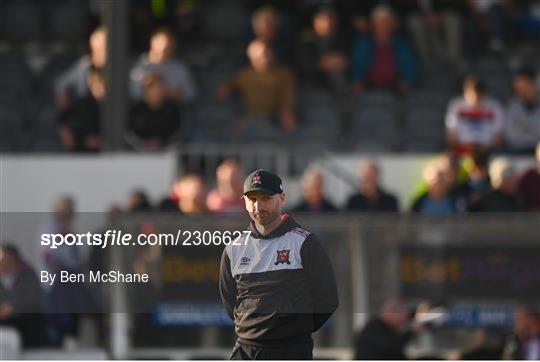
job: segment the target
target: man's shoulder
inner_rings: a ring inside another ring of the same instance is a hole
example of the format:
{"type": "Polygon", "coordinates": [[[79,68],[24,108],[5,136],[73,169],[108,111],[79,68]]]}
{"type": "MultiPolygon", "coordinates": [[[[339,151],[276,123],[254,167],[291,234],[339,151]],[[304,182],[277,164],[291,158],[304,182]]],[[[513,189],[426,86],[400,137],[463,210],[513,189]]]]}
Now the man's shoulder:
{"type": "Polygon", "coordinates": [[[348,208],[355,207],[364,205],[364,204],[366,200],[365,196],[360,193],[355,193],[348,198],[347,204],[348,208]]]}
{"type": "Polygon", "coordinates": [[[397,201],[397,199],[395,195],[387,191],[388,190],[381,189],[380,192],[381,195],[383,199],[384,199],[387,201],[397,201]]]}

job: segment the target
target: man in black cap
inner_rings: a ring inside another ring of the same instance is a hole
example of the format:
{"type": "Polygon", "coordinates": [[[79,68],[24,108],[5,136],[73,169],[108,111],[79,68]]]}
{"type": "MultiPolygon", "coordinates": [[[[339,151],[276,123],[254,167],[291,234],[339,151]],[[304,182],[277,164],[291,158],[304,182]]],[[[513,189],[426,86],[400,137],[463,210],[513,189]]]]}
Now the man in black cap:
{"type": "Polygon", "coordinates": [[[227,313],[233,320],[238,338],[230,359],[312,359],[313,342],[311,334],[319,329],[330,317],[338,306],[337,288],[334,273],[329,258],[317,240],[316,236],[303,228],[282,211],[285,200],[281,179],[273,173],[263,170],[257,170],[248,176],[244,183],[244,197],[246,208],[252,220],[249,229],[251,233],[225,248],[222,257],[220,271],[220,294],[227,313]]]}

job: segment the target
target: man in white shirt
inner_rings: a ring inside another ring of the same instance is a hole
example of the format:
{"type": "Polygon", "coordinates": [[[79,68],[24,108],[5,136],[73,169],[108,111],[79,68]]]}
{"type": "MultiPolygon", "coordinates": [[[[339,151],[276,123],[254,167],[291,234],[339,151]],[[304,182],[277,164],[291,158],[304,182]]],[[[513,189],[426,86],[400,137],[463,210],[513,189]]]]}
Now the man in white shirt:
{"type": "Polygon", "coordinates": [[[447,138],[449,145],[461,154],[465,154],[470,153],[473,148],[480,148],[488,150],[493,149],[501,145],[503,140],[502,134],[504,114],[503,109],[499,102],[487,96],[483,83],[475,77],[471,76],[465,79],[463,86],[463,96],[457,98],[451,101],[448,107],[445,120],[447,133],[447,138]]]}

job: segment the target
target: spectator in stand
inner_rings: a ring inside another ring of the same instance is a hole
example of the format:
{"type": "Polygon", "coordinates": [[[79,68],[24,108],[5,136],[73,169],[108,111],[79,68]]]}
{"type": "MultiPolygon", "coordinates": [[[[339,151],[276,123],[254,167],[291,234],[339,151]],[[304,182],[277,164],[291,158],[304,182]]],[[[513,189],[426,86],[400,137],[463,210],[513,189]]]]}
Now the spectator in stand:
{"type": "Polygon", "coordinates": [[[126,212],[130,213],[149,212],[153,209],[150,201],[148,196],[145,191],[141,190],[135,190],[129,194],[127,199],[126,208],[126,212]]]}
{"type": "Polygon", "coordinates": [[[465,12],[464,5],[461,1],[449,0],[422,0],[416,1],[417,10],[407,18],[407,26],[418,51],[424,62],[432,62],[433,60],[444,61],[450,61],[455,64],[459,64],[461,60],[462,50],[462,25],[461,14],[465,12]]]}
{"type": "Polygon", "coordinates": [[[333,212],[337,210],[335,206],[324,197],[324,179],[322,175],[318,170],[313,169],[309,169],[303,173],[302,180],[301,179],[303,194],[303,199],[301,203],[293,208],[292,211],[295,212],[308,213],[333,212]]]}
{"type": "Polygon", "coordinates": [[[348,7],[346,8],[347,14],[345,15],[351,16],[351,24],[353,32],[357,35],[368,36],[371,30],[370,27],[370,16],[372,12],[376,7],[380,5],[380,0],[362,0],[364,1],[351,2],[347,2],[343,4],[348,7]]]}
{"type": "Polygon", "coordinates": [[[244,131],[251,120],[259,117],[276,119],[280,127],[287,132],[294,132],[297,127],[297,120],[294,112],[295,92],[295,80],[292,72],[288,67],[276,65],[272,49],[265,43],[259,40],[255,40],[248,46],[247,53],[252,66],[242,70],[230,81],[221,85],[218,90],[221,98],[228,98],[233,91],[239,93],[243,104],[243,117],[236,125],[237,131],[244,131]]]}
{"type": "Polygon", "coordinates": [[[511,0],[466,0],[466,4],[468,12],[467,21],[467,29],[466,38],[469,51],[468,52],[471,57],[477,57],[482,49],[483,42],[489,45],[489,50],[496,52],[501,52],[506,48],[506,44],[515,27],[511,19],[514,6],[511,0]]]}
{"type": "Polygon", "coordinates": [[[196,174],[187,174],[177,178],[171,189],[170,197],[162,202],[160,206],[161,211],[178,211],[183,214],[190,215],[205,213],[208,211],[206,205],[206,197],[207,191],[206,184],[202,177],[196,174]]]}
{"type": "Polygon", "coordinates": [[[368,37],[358,36],[354,42],[352,53],[353,91],[360,92],[367,88],[379,88],[392,90],[405,95],[417,80],[416,62],[412,51],[407,41],[402,37],[395,34],[397,24],[395,17],[391,9],[383,4],[373,10],[371,17],[372,35],[368,37]]]}
{"type": "MultiPolygon", "coordinates": [[[[45,293],[45,303],[44,308],[49,340],[56,346],[60,346],[63,342],[64,337],[76,337],[79,332],[79,316],[82,311],[89,307],[87,294],[84,285],[80,283],[54,283],[51,287],[50,283],[42,283],[45,293]]],[[[82,263],[79,248],[63,244],[54,249],[42,245],[41,251],[42,265],[39,269],[58,276],[61,270],[76,274],[82,271],[82,263]]],[[[71,197],[63,195],[55,200],[53,209],[52,218],[41,230],[40,235],[47,234],[59,234],[63,235],[74,233],[73,227],[75,214],[75,203],[71,197]]]]}
{"type": "Polygon", "coordinates": [[[461,155],[471,153],[473,149],[483,149],[487,152],[502,145],[503,139],[503,125],[504,113],[502,107],[499,102],[487,96],[484,84],[477,78],[473,76],[469,76],[464,80],[463,87],[463,96],[453,99],[449,104],[447,111],[445,120],[447,133],[447,139],[450,146],[456,152],[461,155]]]}
{"type": "Polygon", "coordinates": [[[72,101],[66,110],[62,112],[58,121],[57,130],[64,147],[66,150],[76,152],[98,152],[101,148],[101,137],[100,132],[101,124],[101,105],[106,96],[106,83],[104,74],[102,69],[91,66],[88,76],[87,81],[90,92],[86,96],[72,101]]]}
{"type": "Polygon", "coordinates": [[[144,97],[145,80],[147,73],[154,73],[160,76],[164,83],[166,91],[166,96],[182,104],[188,104],[194,101],[197,95],[197,92],[191,71],[184,63],[174,57],[176,45],[175,37],[171,31],[165,28],[160,28],[153,33],[150,40],[150,47],[148,53],[143,54],[130,72],[130,89],[131,95],[134,99],[138,100],[144,97]]]}
{"type": "Polygon", "coordinates": [[[47,344],[47,336],[42,314],[41,292],[39,282],[36,274],[32,268],[22,259],[17,248],[13,245],[5,243],[0,246],[0,326],[10,326],[16,329],[20,333],[23,347],[32,347],[43,346],[47,344]]]}
{"type": "Polygon", "coordinates": [[[531,36],[532,37],[540,35],[540,4],[538,0],[525,0],[517,2],[513,4],[517,9],[518,14],[517,18],[517,22],[518,26],[522,32],[531,36]]]}
{"type": "Polygon", "coordinates": [[[243,187],[244,173],[239,163],[235,160],[229,159],[220,164],[216,171],[216,175],[217,183],[216,188],[211,190],[208,194],[206,201],[207,207],[210,212],[217,213],[237,213],[242,212],[245,208],[243,197],[243,187]]]}
{"type": "Polygon", "coordinates": [[[536,167],[527,170],[521,177],[518,183],[518,198],[523,209],[529,211],[540,211],[540,142],[539,142],[536,149],[536,167]]]}
{"type": "Polygon", "coordinates": [[[380,169],[372,160],[367,160],[361,163],[359,170],[361,183],[360,188],[360,192],[351,196],[348,200],[346,206],[346,211],[379,212],[398,212],[399,207],[398,202],[395,196],[385,191],[380,184],[380,169]]]}
{"type": "Polygon", "coordinates": [[[150,150],[154,150],[162,148],[179,128],[181,119],[178,104],[167,96],[167,90],[165,82],[160,76],[154,73],[147,73],[143,82],[143,100],[136,102],[131,110],[129,124],[131,131],[143,141],[146,149],[150,150]]]}
{"type": "MultiPolygon", "coordinates": [[[[468,171],[465,165],[456,154],[450,151],[447,151],[439,158],[433,161],[439,162],[444,173],[447,181],[451,188],[455,188],[468,180],[468,171]]],[[[420,197],[428,191],[428,187],[423,178],[414,192],[413,201],[420,197]]]]}
{"type": "Polygon", "coordinates": [[[540,142],[540,92],[535,83],[536,79],[536,74],[532,69],[522,68],[516,73],[513,83],[515,93],[515,97],[510,102],[506,112],[505,133],[505,139],[508,149],[514,152],[525,153],[529,153],[533,151],[537,143],[540,142]]]}
{"type": "Polygon", "coordinates": [[[428,186],[427,192],[416,199],[413,203],[411,210],[413,212],[417,212],[426,215],[447,215],[455,213],[457,211],[455,201],[448,190],[450,186],[444,172],[444,170],[440,162],[434,162],[427,166],[424,172],[423,178],[428,186]]]}
{"type": "Polygon", "coordinates": [[[379,315],[371,320],[365,325],[356,338],[354,346],[355,350],[354,360],[406,360],[405,347],[415,334],[421,331],[423,325],[415,323],[409,328],[410,317],[410,313],[402,301],[392,298],[387,300],[382,304],[379,315]]]}
{"type": "Polygon", "coordinates": [[[492,186],[492,190],[488,192],[475,203],[470,206],[470,211],[475,212],[512,212],[519,211],[516,192],[517,180],[517,175],[515,169],[509,160],[505,158],[500,158],[491,162],[489,166],[489,173],[492,186]]]}
{"type": "Polygon", "coordinates": [[[293,38],[286,30],[279,13],[272,6],[262,6],[253,13],[251,20],[253,35],[251,40],[259,40],[267,44],[273,51],[277,62],[284,64],[293,64],[293,49],[291,41],[293,38]]]}
{"type": "Polygon", "coordinates": [[[532,307],[524,305],[520,305],[514,312],[514,329],[512,333],[508,338],[503,349],[503,354],[501,359],[508,360],[540,360],[540,313],[532,307]]]}
{"type": "Polygon", "coordinates": [[[55,94],[57,106],[63,110],[67,109],[74,100],[88,96],[90,92],[88,84],[88,78],[92,68],[104,70],[107,60],[107,29],[104,27],[99,27],[91,34],[89,43],[90,47],[90,54],[83,57],[79,60],[68,70],[57,79],[55,86],[55,94]]]}
{"type": "Polygon", "coordinates": [[[329,7],[322,7],[313,15],[313,29],[303,35],[300,45],[299,61],[302,72],[306,79],[314,80],[338,94],[342,94],[346,92],[348,87],[348,73],[349,62],[348,57],[349,51],[349,47],[348,43],[344,37],[339,31],[339,23],[337,14],[333,8],[329,7]]]}
{"type": "Polygon", "coordinates": [[[451,191],[456,201],[456,206],[460,212],[466,211],[492,189],[488,169],[489,162],[487,153],[480,151],[475,151],[471,158],[472,164],[468,174],[468,179],[455,186],[451,191]]]}

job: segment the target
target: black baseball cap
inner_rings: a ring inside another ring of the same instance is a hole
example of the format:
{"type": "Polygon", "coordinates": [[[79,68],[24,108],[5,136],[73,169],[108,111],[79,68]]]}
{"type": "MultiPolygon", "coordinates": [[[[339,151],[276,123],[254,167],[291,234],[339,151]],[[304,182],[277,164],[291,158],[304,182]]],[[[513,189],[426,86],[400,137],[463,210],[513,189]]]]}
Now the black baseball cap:
{"type": "Polygon", "coordinates": [[[271,172],[261,169],[259,169],[248,175],[244,182],[243,193],[245,196],[248,192],[257,191],[270,195],[281,194],[283,191],[282,181],[279,176],[271,172]]]}

